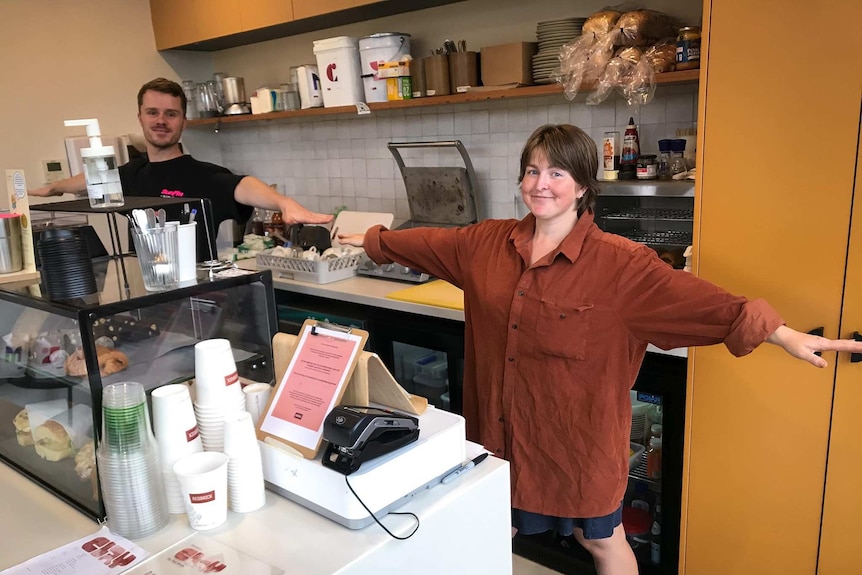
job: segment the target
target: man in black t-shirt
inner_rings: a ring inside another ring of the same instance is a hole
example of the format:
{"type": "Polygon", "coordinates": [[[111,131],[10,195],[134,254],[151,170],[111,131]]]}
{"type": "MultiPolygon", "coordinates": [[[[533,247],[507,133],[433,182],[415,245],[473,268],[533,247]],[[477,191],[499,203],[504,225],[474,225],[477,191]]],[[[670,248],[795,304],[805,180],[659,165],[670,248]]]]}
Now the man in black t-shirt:
{"type": "MultiPolygon", "coordinates": [[[[134,159],[119,168],[124,195],[179,198],[206,198],[212,205],[211,231],[213,235],[223,221],[232,219],[244,224],[249,218],[254,207],[280,211],[286,224],[302,223],[319,224],[330,222],[333,216],[310,211],[291,198],[280,194],[260,180],[251,176],[235,175],[226,168],[200,161],[182,153],[179,142],[184,128],[187,100],[180,84],[163,78],[158,78],[143,85],[138,92],[138,117],[146,144],[147,157],[134,159]]],[[[73,177],[28,192],[35,196],[54,196],[66,193],[86,193],[86,184],[83,173],[73,177]]],[[[198,224],[198,247],[205,246],[206,242],[203,226],[198,224]]]]}

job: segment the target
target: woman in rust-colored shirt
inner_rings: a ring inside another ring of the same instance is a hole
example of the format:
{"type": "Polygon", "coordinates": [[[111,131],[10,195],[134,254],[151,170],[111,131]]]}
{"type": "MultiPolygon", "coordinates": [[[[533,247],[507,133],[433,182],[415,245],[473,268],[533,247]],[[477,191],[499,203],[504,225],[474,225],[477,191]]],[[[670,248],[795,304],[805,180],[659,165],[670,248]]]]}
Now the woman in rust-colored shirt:
{"type": "Polygon", "coordinates": [[[735,296],[691,274],[671,268],[648,247],[600,230],[594,223],[593,208],[598,191],[596,146],[579,127],[546,125],[533,132],[522,152],[519,179],[523,200],[532,213],[522,220],[488,220],[459,229],[419,228],[395,231],[375,226],[362,235],[340,237],[342,242],[362,246],[376,263],[398,262],[453,283],[464,290],[465,334],[464,408],[468,437],[511,463],[513,525],[527,535],[554,529],[562,535],[572,535],[592,553],[599,573],[637,574],[637,566],[621,525],[621,504],[627,484],[631,414],[630,394],[649,342],[663,349],[724,343],[735,356],[747,354],[764,341],[780,345],[791,354],[822,368],[826,362],[814,354],[815,350],[862,351],[862,344],[807,335],[786,327],[780,316],[764,301],[735,296]]]}

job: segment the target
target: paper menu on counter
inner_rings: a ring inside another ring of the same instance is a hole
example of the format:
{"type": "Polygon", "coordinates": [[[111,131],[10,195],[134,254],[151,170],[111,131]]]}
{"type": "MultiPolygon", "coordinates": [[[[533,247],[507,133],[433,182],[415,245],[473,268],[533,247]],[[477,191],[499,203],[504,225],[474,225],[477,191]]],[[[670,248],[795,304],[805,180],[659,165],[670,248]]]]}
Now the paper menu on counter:
{"type": "Polygon", "coordinates": [[[259,560],[229,546],[204,535],[197,533],[163,551],[146,562],[126,572],[129,575],[187,575],[199,573],[217,573],[221,575],[282,575],[283,570],[259,560]]]}
{"type": "Polygon", "coordinates": [[[282,379],[272,392],[269,402],[258,426],[258,438],[282,443],[298,452],[304,457],[310,459],[315,457],[322,441],[324,417],[340,402],[368,336],[365,331],[307,319],[300,331],[299,338],[282,379]]]}
{"type": "Polygon", "coordinates": [[[147,557],[148,552],[131,541],[113,533],[106,527],[102,527],[99,531],[2,571],[0,575],[104,575],[124,573],[129,567],[137,564],[147,557]]]}

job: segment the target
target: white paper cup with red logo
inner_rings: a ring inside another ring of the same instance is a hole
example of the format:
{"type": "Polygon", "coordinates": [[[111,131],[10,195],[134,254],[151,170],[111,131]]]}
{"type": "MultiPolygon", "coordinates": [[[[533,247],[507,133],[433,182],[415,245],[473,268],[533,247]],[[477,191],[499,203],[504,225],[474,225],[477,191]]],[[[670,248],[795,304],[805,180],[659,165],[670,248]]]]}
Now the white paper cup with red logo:
{"type": "Polygon", "coordinates": [[[153,424],[154,434],[159,445],[163,469],[170,470],[174,462],[183,456],[203,450],[197,423],[189,392],[188,386],[184,384],[173,384],[160,387],[152,391],[153,424]]]}
{"type": "Polygon", "coordinates": [[[253,425],[256,426],[259,422],[267,406],[271,394],[272,388],[269,384],[263,383],[255,383],[247,385],[242,389],[245,396],[246,411],[251,415],[253,425]]]}
{"type": "Polygon", "coordinates": [[[173,470],[179,480],[190,525],[193,529],[201,531],[215,528],[226,522],[228,501],[227,476],[229,457],[222,452],[200,452],[183,457],[174,464],[173,470]]]}
{"type": "Polygon", "coordinates": [[[195,346],[195,404],[200,407],[211,407],[220,408],[240,402],[245,402],[241,387],[229,340],[225,339],[211,339],[199,342],[195,346]]]}

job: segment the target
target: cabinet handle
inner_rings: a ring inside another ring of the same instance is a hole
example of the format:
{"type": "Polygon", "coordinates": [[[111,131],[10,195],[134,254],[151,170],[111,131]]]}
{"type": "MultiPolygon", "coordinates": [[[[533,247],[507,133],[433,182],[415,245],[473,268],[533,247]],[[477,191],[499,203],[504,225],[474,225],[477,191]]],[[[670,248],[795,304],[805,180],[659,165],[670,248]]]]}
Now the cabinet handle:
{"type": "MultiPolygon", "coordinates": [[[[851,353],[850,360],[851,363],[856,363],[862,361],[862,353],[851,353]]],[[[852,336],[855,341],[862,341],[862,335],[859,331],[854,331],[852,336]]]]}
{"type": "MultiPolygon", "coordinates": [[[[824,327],[817,327],[807,332],[808,334],[822,337],[824,335],[825,331],[824,327]]],[[[822,356],[822,352],[818,351],[813,353],[819,357],[822,356]]]]}

